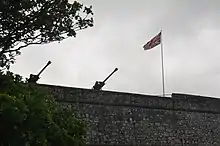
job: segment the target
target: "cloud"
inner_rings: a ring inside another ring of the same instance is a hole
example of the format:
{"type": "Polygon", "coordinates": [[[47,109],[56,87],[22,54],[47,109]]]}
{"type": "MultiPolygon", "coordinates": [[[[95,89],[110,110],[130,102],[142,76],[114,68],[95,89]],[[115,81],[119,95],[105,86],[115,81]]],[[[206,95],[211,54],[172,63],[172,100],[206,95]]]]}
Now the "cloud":
{"type": "Polygon", "coordinates": [[[118,1],[82,0],[80,1],[87,5],[93,5],[95,22],[95,27],[80,32],[76,38],[72,38],[64,41],[59,44],[55,43],[49,45],[28,47],[22,51],[22,55],[17,59],[17,63],[13,66],[12,70],[26,76],[31,72],[37,72],[49,59],[53,62],[43,74],[40,83],[58,84],[68,86],[91,88],[96,80],[103,80],[116,66],[120,69],[108,80],[104,89],[110,90],[148,94],[153,94],[157,95],[162,93],[161,82],[161,67],[160,48],[159,46],[149,51],[143,51],[142,46],[163,28],[164,57],[166,81],[166,93],[176,92],[189,93],[213,96],[220,96],[220,92],[218,89],[220,82],[219,78],[220,68],[218,61],[220,57],[220,52],[218,47],[220,31],[219,27],[220,21],[220,0],[186,0],[182,1],[172,0],[153,0],[155,1],[145,0],[128,1],[122,0],[118,1]]]}

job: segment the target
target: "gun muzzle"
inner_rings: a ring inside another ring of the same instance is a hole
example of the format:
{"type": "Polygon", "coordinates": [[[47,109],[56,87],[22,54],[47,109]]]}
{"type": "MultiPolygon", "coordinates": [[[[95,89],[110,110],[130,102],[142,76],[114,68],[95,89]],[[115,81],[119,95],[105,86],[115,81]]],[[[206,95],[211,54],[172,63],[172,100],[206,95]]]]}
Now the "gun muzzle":
{"type": "Polygon", "coordinates": [[[53,62],[50,61],[48,61],[47,65],[49,65],[53,62]]]}
{"type": "Polygon", "coordinates": [[[119,68],[115,68],[114,72],[116,72],[118,69],[119,68]]]}

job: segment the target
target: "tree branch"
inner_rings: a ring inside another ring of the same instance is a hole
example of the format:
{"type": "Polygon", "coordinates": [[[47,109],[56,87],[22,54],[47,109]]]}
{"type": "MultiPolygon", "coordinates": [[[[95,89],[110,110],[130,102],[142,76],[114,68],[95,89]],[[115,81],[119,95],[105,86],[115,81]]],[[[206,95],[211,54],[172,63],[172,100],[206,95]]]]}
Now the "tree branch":
{"type": "MultiPolygon", "coordinates": [[[[29,22],[40,16],[43,12],[49,8],[50,4],[48,1],[47,4],[46,2],[43,9],[42,7],[42,10],[31,18],[31,19],[27,21],[21,25],[17,28],[16,28],[11,32],[4,38],[3,37],[4,42],[7,42],[10,37],[18,30],[22,28],[28,27],[26,26],[30,23],[29,22]]],[[[1,52],[0,54],[1,56],[1,52]]]]}
{"type": "MultiPolygon", "coordinates": [[[[42,44],[42,42],[31,42],[33,43],[28,43],[22,46],[18,47],[18,48],[13,50],[3,51],[3,53],[9,53],[13,52],[18,51],[21,49],[26,47],[30,45],[38,44],[42,44]]],[[[1,56],[1,51],[0,54],[1,56]]]]}
{"type": "MultiPolygon", "coordinates": [[[[76,28],[79,27],[75,25],[79,25],[79,23],[77,20],[73,25],[72,27],[75,29],[74,27],[76,26],[76,28]]],[[[81,20],[83,21],[87,18],[89,14],[85,14],[87,15],[81,20]]]]}

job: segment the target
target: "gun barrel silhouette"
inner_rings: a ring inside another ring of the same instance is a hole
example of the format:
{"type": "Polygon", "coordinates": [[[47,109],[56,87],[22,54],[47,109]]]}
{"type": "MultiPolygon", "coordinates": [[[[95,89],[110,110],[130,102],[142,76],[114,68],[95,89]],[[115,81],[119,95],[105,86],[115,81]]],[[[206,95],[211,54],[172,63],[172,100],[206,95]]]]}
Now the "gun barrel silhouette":
{"type": "Polygon", "coordinates": [[[96,81],[94,86],[93,87],[94,90],[101,90],[103,86],[104,86],[106,81],[119,69],[117,68],[115,68],[113,72],[110,72],[112,73],[108,76],[102,81],[96,81]]]}
{"type": "Polygon", "coordinates": [[[40,76],[45,69],[53,62],[49,61],[48,61],[46,65],[44,67],[37,75],[38,76],[40,76]]]}
{"type": "Polygon", "coordinates": [[[45,69],[53,62],[49,61],[47,63],[43,68],[44,69],[41,69],[39,73],[37,75],[31,74],[30,75],[29,80],[28,78],[28,83],[35,83],[39,80],[40,76],[45,69]]]}

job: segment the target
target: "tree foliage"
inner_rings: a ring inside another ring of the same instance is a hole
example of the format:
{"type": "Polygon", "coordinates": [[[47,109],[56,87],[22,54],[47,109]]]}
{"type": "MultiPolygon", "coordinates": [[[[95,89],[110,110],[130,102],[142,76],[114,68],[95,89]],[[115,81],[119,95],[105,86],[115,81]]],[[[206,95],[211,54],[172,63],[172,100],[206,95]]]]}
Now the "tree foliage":
{"type": "Polygon", "coordinates": [[[48,96],[34,85],[23,84],[21,76],[15,75],[11,72],[7,72],[6,74],[1,73],[0,76],[0,134],[1,132],[0,141],[0,146],[19,146],[17,145],[25,146],[79,146],[84,145],[83,137],[85,134],[85,129],[84,125],[81,121],[77,119],[71,110],[61,107],[55,102],[53,98],[48,96]]]}
{"type": "Polygon", "coordinates": [[[69,3],[68,0],[0,0],[0,67],[5,67],[9,68],[10,63],[14,63],[15,59],[14,58],[15,56],[20,54],[20,49],[28,46],[34,44],[44,44],[56,41],[61,41],[69,37],[76,36],[76,32],[85,28],[93,26],[93,18],[91,17],[93,13],[91,9],[93,7],[84,7],[81,3],[77,2],[69,3]]]}

